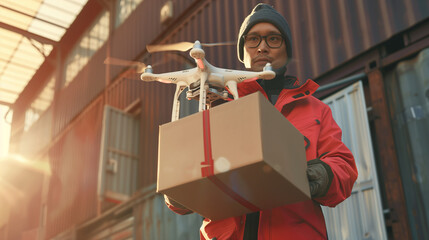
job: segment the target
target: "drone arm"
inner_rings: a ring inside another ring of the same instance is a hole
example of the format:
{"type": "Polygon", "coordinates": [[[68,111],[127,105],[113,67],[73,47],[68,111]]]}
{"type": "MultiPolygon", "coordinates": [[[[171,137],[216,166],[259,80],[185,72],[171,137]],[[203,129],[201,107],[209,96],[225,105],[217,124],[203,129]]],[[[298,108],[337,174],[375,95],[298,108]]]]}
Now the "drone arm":
{"type": "Polygon", "coordinates": [[[145,73],[141,74],[141,80],[146,81],[158,81],[164,83],[173,83],[177,84],[180,82],[187,82],[191,79],[193,79],[193,75],[195,75],[197,71],[197,67],[192,69],[179,71],[164,73],[157,74],[153,73],[145,73]]]}
{"type": "Polygon", "coordinates": [[[267,79],[272,79],[275,77],[275,73],[271,70],[267,70],[259,72],[245,71],[233,70],[225,69],[221,69],[222,73],[224,77],[225,82],[234,81],[238,83],[247,80],[252,79],[264,79],[269,80],[267,79]]]}

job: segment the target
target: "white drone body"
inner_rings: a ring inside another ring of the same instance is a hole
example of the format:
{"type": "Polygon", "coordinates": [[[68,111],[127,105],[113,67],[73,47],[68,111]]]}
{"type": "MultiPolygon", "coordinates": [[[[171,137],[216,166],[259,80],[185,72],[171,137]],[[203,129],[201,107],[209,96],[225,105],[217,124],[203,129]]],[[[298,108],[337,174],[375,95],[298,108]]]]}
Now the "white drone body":
{"type": "MultiPolygon", "coordinates": [[[[219,68],[212,65],[205,59],[205,53],[200,42],[196,41],[193,45],[189,55],[196,60],[197,67],[191,69],[173,72],[157,74],[153,73],[152,68],[150,65],[146,67],[145,71],[141,74],[141,80],[146,81],[157,81],[165,83],[173,83],[177,85],[174,97],[172,116],[172,121],[179,120],[179,110],[180,108],[179,95],[187,86],[190,91],[197,83],[197,88],[200,92],[188,91],[187,94],[188,99],[194,98],[195,96],[199,96],[199,111],[204,111],[207,107],[207,91],[211,94],[218,94],[212,87],[223,89],[228,88],[234,99],[238,99],[237,83],[259,79],[269,80],[275,78],[275,73],[272,69],[270,63],[267,63],[262,72],[243,71],[219,68]]],[[[225,99],[229,97],[225,90],[220,96],[225,99]]],[[[166,49],[158,50],[159,51],[163,51],[166,49]]]]}

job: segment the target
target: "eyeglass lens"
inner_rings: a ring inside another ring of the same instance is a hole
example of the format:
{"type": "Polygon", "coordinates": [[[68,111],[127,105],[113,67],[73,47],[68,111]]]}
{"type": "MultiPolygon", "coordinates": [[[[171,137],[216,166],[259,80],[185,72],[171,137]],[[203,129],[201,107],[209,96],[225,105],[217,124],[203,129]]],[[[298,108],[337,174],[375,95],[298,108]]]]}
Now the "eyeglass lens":
{"type": "Polygon", "coordinates": [[[264,38],[267,45],[271,48],[277,48],[281,47],[283,40],[282,36],[278,34],[270,34],[265,36],[261,36],[257,34],[250,34],[252,35],[248,35],[244,36],[245,45],[248,47],[253,48],[255,48],[259,46],[263,38],[264,38]]]}

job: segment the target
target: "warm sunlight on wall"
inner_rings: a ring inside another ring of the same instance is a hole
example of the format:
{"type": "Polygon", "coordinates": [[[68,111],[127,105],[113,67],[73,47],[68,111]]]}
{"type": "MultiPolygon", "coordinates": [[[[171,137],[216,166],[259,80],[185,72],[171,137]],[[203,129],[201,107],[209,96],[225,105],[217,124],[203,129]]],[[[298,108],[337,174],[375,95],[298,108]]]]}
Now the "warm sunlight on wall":
{"type": "MultiPolygon", "coordinates": [[[[6,156],[8,152],[9,145],[10,129],[10,124],[6,123],[4,117],[8,109],[8,107],[1,105],[0,106],[0,160],[6,156]]],[[[3,197],[1,197],[0,200],[0,206],[3,206],[0,209],[0,227],[6,223],[9,217],[9,207],[3,207],[7,206],[5,201],[3,197]]]]}
{"type": "MultiPolygon", "coordinates": [[[[8,107],[1,105],[0,106],[0,158],[4,157],[7,155],[9,146],[10,130],[10,124],[5,122],[5,121],[4,117],[8,109],[8,107]]],[[[9,116],[8,116],[9,118],[11,117],[9,116]]]]}

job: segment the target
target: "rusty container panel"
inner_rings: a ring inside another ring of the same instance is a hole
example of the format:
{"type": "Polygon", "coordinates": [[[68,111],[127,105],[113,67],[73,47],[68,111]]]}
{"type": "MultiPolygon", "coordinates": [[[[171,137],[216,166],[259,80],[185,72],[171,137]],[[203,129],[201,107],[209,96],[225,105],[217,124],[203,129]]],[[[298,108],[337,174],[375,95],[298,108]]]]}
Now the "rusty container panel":
{"type": "Polygon", "coordinates": [[[39,153],[41,150],[46,148],[49,144],[52,138],[51,136],[52,128],[52,115],[53,117],[52,104],[30,128],[21,135],[21,139],[22,140],[18,141],[19,145],[19,153],[25,157],[32,157],[39,153]],[[34,143],[37,142],[37,144],[34,143]]]}
{"type": "MultiPolygon", "coordinates": [[[[154,41],[154,39],[158,38],[160,34],[167,30],[168,25],[162,25],[160,21],[160,11],[162,7],[168,0],[144,0],[135,10],[114,32],[111,38],[112,44],[111,56],[122,59],[133,60],[139,59],[146,50],[146,46],[154,41]]],[[[174,18],[170,20],[170,22],[180,21],[179,16],[182,16],[183,12],[196,2],[200,2],[193,0],[175,0],[173,3],[174,18]]],[[[111,67],[110,75],[114,78],[123,70],[117,67],[111,67]]]]}
{"type": "MultiPolygon", "coordinates": [[[[23,239],[36,239],[34,237],[40,222],[39,213],[40,215],[41,194],[40,187],[42,176],[31,171],[21,169],[17,171],[17,169],[13,166],[7,166],[10,174],[11,172],[22,180],[25,179],[19,183],[14,183],[2,186],[3,193],[2,196],[2,208],[3,220],[5,221],[0,228],[0,239],[4,240],[23,239]],[[5,190],[3,189],[7,186],[5,190]]],[[[6,183],[8,183],[8,179],[1,179],[6,183]]]]}
{"type": "MultiPolygon", "coordinates": [[[[288,21],[292,32],[293,48],[293,57],[288,67],[289,74],[298,76],[302,81],[308,78],[316,78],[365,51],[383,42],[402,31],[414,25],[429,16],[429,1],[415,0],[388,2],[382,0],[368,1],[343,1],[333,0],[321,1],[299,0],[282,1],[278,0],[262,1],[242,1],[212,0],[201,4],[192,11],[188,11],[173,28],[165,32],[164,37],[156,42],[163,43],[182,41],[220,42],[227,41],[236,41],[239,28],[241,23],[245,17],[258,2],[263,2],[273,5],[288,21]]],[[[239,69],[244,67],[237,60],[236,46],[235,46],[205,48],[206,58],[216,66],[239,69]]],[[[156,52],[155,57],[162,54],[156,52]]],[[[145,52],[144,46],[140,49],[145,52]]]]}
{"type": "Polygon", "coordinates": [[[84,108],[88,106],[105,88],[105,66],[103,63],[106,57],[106,45],[103,45],[93,56],[85,67],[80,71],[72,82],[66,87],[60,90],[54,104],[54,121],[52,133],[55,138],[71,121],[74,118],[82,112],[84,108]]]}
{"type": "Polygon", "coordinates": [[[95,217],[97,209],[97,180],[98,164],[100,152],[101,129],[103,112],[103,102],[101,97],[85,110],[53,145],[49,151],[49,157],[51,166],[52,174],[50,179],[47,202],[47,229],[46,236],[50,238],[68,229],[72,226],[95,217]]]}
{"type": "Polygon", "coordinates": [[[142,121],[141,130],[141,151],[143,154],[143,160],[140,166],[140,174],[142,172],[141,187],[149,185],[156,182],[157,175],[158,135],[159,125],[163,124],[170,121],[172,108],[173,96],[173,91],[160,83],[146,83],[146,86],[141,93],[142,105],[142,110],[141,117],[142,121]]]}

